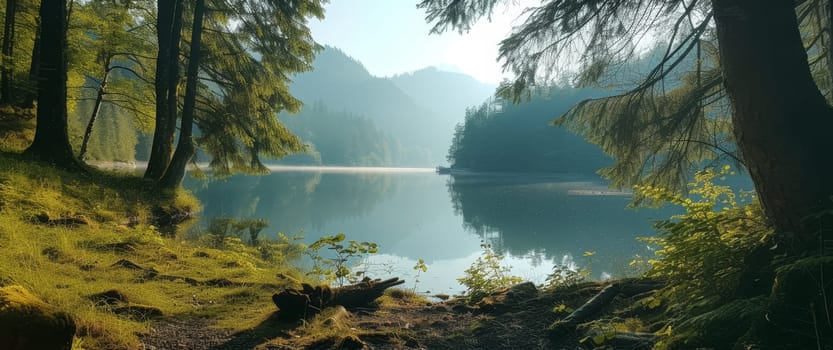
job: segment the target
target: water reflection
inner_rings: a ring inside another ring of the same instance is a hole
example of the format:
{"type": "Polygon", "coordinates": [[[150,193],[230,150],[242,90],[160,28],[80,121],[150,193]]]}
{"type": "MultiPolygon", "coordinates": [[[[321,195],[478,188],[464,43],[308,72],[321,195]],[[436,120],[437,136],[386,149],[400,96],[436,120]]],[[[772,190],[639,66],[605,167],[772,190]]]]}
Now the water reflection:
{"type": "Polygon", "coordinates": [[[190,179],[186,183],[203,203],[203,219],[205,223],[212,217],[261,218],[269,220],[270,226],[262,235],[281,233],[293,234],[302,233],[310,243],[321,236],[344,232],[349,239],[378,242],[382,253],[368,260],[377,274],[397,275],[413,281],[413,266],[420,257],[429,265],[429,271],[420,277],[419,290],[459,291],[456,280],[480,253],[480,240],[489,240],[498,251],[509,253],[506,262],[513,266],[513,274],[541,282],[555,263],[574,266],[591,264],[596,278],[606,274],[620,274],[635,253],[645,253],[645,247],[633,238],[651,234],[650,218],[665,218],[668,214],[650,210],[634,211],[624,209],[630,199],[626,193],[609,192],[597,178],[584,176],[496,175],[439,176],[425,170],[374,172],[365,170],[359,173],[302,169],[280,169],[262,177],[236,176],[222,181],[206,182],[190,179]],[[581,256],[584,251],[596,251],[592,259],[581,256]]]}
{"type": "Polygon", "coordinates": [[[332,223],[363,217],[373,210],[377,204],[396,193],[396,184],[393,177],[379,174],[349,174],[310,172],[278,172],[262,177],[240,175],[214,182],[204,183],[194,180],[187,184],[203,203],[202,219],[221,216],[240,218],[264,218],[269,220],[271,231],[277,232],[296,233],[304,231],[322,231],[332,223]]]}
{"type": "Polygon", "coordinates": [[[651,220],[666,217],[671,213],[667,210],[641,209],[637,210],[625,209],[630,200],[630,193],[610,191],[601,181],[575,175],[533,176],[469,176],[457,177],[449,181],[448,187],[455,210],[462,217],[466,229],[484,238],[491,239],[498,249],[517,256],[530,255],[533,262],[542,259],[561,259],[566,255],[594,251],[599,259],[628,260],[636,252],[644,250],[644,244],[639,243],[635,237],[652,235],[651,220]]]}

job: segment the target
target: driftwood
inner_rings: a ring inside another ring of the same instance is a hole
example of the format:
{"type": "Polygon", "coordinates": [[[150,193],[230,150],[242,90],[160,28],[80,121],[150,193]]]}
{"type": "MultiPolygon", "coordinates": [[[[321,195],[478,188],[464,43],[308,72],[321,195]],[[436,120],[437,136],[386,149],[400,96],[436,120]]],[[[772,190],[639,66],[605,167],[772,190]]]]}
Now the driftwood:
{"type": "Polygon", "coordinates": [[[365,278],[360,282],[345,286],[333,288],[325,285],[314,287],[303,282],[301,289],[288,289],[273,295],[272,299],[279,310],[281,318],[295,320],[304,318],[316,314],[326,307],[339,305],[349,310],[367,306],[383,294],[385,289],[405,283],[403,279],[393,278],[385,280],[365,278]]]}
{"type": "Polygon", "coordinates": [[[550,326],[550,336],[556,338],[561,337],[575,330],[577,326],[590,320],[619,295],[631,296],[660,288],[663,284],[659,281],[647,280],[624,280],[619,282],[613,283],[605,287],[597,294],[580,307],[563,319],[557,321],[550,326]]]}

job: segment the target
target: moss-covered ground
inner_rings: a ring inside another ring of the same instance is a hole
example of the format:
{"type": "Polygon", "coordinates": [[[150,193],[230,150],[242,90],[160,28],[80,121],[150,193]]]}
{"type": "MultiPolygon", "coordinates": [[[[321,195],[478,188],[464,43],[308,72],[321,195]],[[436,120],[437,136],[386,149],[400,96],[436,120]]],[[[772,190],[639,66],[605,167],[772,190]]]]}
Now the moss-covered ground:
{"type": "Polygon", "coordinates": [[[78,324],[77,347],[93,349],[108,348],[120,349],[138,347],[140,334],[148,332],[151,319],[159,316],[153,310],[161,310],[162,317],[175,319],[210,318],[212,326],[242,330],[275,309],[269,297],[285,283],[275,277],[279,274],[291,276],[297,274],[290,264],[293,247],[273,245],[267,250],[239,245],[217,249],[173,236],[165,237],[154,226],[153,208],[160,207],[193,212],[199,208],[196,201],[188,192],[160,193],[152,191],[138,178],[92,170],[84,174],[65,172],[46,165],[25,160],[14,154],[0,154],[0,284],[22,286],[49,304],[74,316],[78,324]],[[126,300],[104,300],[91,296],[111,290],[121,291],[126,300]],[[57,224],[41,220],[45,216],[51,219],[78,218],[85,224],[57,224]],[[131,268],[116,263],[124,259],[136,265],[131,268]]]}
{"type": "MultiPolygon", "coordinates": [[[[286,287],[297,285],[305,276],[293,266],[300,248],[290,243],[272,242],[257,248],[238,243],[214,247],[204,241],[181,238],[173,229],[168,236],[153,226],[155,207],[196,213],[199,205],[188,192],[159,193],[151,190],[140,178],[91,170],[85,173],[67,172],[8,153],[0,155],[0,285],[19,285],[52,306],[73,316],[78,326],[74,349],[145,349],[149,348],[228,349],[273,348],[280,349],[373,347],[378,348],[457,348],[462,349],[534,347],[545,348],[552,344],[547,337],[547,326],[587,300],[604,285],[589,283],[580,288],[536,294],[509,304],[490,304],[489,297],[476,308],[458,302],[434,303],[408,292],[394,289],[378,300],[375,308],[344,313],[334,308],[304,322],[284,322],[277,319],[270,295],[286,287]],[[77,221],[62,222],[61,218],[81,218],[77,221]]],[[[644,322],[624,314],[608,324],[645,331],[644,322]]],[[[634,300],[626,300],[610,310],[628,308],[634,300]]]]}

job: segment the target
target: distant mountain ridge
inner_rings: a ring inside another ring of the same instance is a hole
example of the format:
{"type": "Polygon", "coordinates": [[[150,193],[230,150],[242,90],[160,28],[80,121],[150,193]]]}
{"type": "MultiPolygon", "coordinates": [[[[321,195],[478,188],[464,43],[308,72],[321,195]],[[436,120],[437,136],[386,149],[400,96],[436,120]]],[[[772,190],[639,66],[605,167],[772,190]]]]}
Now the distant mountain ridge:
{"type": "Polygon", "coordinates": [[[443,162],[456,124],[462,121],[467,107],[480,104],[492,94],[494,87],[480,82],[464,74],[442,71],[432,67],[388,78],[375,77],[358,61],[337,48],[325,47],[316,57],[313,70],[296,76],[290,88],[293,94],[309,106],[316,104],[324,105],[331,111],[341,111],[366,118],[378,127],[381,132],[398,141],[400,155],[395,165],[430,166],[443,162]]]}
{"type": "Polygon", "coordinates": [[[390,78],[400,89],[413,98],[419,105],[430,106],[435,103],[450,106],[455,110],[464,112],[466,108],[484,103],[485,98],[493,94],[496,85],[483,83],[470,76],[462,73],[443,70],[433,67],[428,67],[413,72],[396,75],[390,78]]]}

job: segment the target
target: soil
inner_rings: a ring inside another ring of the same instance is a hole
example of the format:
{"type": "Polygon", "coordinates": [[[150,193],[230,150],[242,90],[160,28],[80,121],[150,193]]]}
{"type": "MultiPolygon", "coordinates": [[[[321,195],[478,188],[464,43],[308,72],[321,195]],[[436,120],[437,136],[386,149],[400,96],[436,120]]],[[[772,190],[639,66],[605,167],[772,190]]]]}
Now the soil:
{"type": "Polygon", "coordinates": [[[595,325],[608,325],[628,319],[630,323],[648,325],[641,329],[634,329],[627,332],[649,331],[653,311],[639,305],[651,292],[633,296],[618,296],[590,320],[573,331],[553,337],[548,327],[584,304],[612,282],[588,282],[551,291],[539,291],[529,283],[495,293],[472,305],[458,298],[439,303],[414,300],[404,297],[374,308],[351,310],[340,322],[349,327],[349,332],[335,336],[322,336],[306,323],[281,321],[277,312],[255,328],[236,333],[212,328],[209,321],[203,320],[189,322],[168,320],[158,322],[150,334],[143,338],[144,349],[201,349],[222,350],[253,349],[451,349],[459,350],[480,349],[577,349],[592,348],[596,345],[592,341],[595,325]]]}

